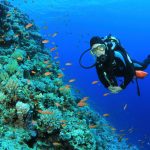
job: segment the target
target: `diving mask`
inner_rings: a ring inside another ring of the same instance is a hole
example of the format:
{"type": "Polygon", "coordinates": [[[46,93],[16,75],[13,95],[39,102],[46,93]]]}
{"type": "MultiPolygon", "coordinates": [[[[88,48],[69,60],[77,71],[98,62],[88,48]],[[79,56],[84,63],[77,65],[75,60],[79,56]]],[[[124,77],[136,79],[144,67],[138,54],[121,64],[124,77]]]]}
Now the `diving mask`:
{"type": "Polygon", "coordinates": [[[91,50],[91,53],[94,54],[98,51],[101,52],[105,52],[106,48],[105,44],[94,44],[91,50]]]}

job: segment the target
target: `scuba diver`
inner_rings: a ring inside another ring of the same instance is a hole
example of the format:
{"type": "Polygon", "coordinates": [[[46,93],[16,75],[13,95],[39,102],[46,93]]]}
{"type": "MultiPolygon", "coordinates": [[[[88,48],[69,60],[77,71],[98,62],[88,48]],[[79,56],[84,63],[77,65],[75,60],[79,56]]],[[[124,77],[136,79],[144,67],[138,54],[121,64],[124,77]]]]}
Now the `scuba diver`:
{"type": "Polygon", "coordinates": [[[82,67],[86,69],[93,68],[91,67],[96,67],[96,69],[99,79],[106,88],[112,92],[110,93],[117,93],[121,91],[126,88],[129,83],[135,78],[137,85],[138,95],[140,95],[140,91],[138,83],[137,78],[143,78],[148,74],[145,72],[141,70],[143,70],[147,68],[150,63],[150,54],[143,62],[139,62],[131,59],[125,50],[121,45],[120,41],[116,38],[113,36],[109,35],[103,38],[102,38],[98,36],[95,36],[91,38],[90,43],[90,48],[83,52],[81,56],[80,57],[79,62],[81,66],[82,67]],[[88,52],[89,50],[96,58],[96,62],[92,65],[87,67],[82,65],[81,60],[84,54],[88,52]],[[119,84],[119,81],[117,81],[117,77],[123,77],[123,82],[119,84]]]}

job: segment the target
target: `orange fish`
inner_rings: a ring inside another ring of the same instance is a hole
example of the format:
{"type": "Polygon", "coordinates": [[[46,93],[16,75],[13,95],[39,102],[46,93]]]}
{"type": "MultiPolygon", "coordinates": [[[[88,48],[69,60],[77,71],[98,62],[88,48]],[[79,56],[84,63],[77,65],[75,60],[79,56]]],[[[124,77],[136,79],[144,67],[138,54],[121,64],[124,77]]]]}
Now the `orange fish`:
{"type": "Polygon", "coordinates": [[[143,78],[148,75],[148,73],[140,70],[136,70],[135,73],[136,71],[136,77],[141,78],[143,78]]]}
{"type": "Polygon", "coordinates": [[[59,32],[56,32],[51,35],[52,37],[56,37],[58,33],[59,32]]]}
{"type": "Polygon", "coordinates": [[[62,144],[58,142],[53,142],[53,145],[56,146],[61,146],[62,144]]]}
{"type": "Polygon", "coordinates": [[[67,66],[71,66],[72,64],[73,63],[68,63],[70,62],[64,64],[67,66]]]}
{"type": "Polygon", "coordinates": [[[82,101],[78,102],[77,106],[82,107],[87,106],[87,102],[86,104],[85,102],[81,100],[82,101]]]}
{"type": "Polygon", "coordinates": [[[56,50],[57,48],[57,46],[53,47],[50,49],[50,52],[52,52],[56,50]]]}
{"type": "Polygon", "coordinates": [[[69,82],[71,83],[75,81],[77,79],[70,79],[69,82]]]}
{"type": "Polygon", "coordinates": [[[65,89],[70,89],[70,85],[65,85],[67,86],[61,87],[59,89],[60,91],[67,90],[65,89]]]}
{"type": "Polygon", "coordinates": [[[97,127],[97,125],[88,125],[90,126],[88,127],[92,129],[97,127]]]}
{"type": "Polygon", "coordinates": [[[58,103],[56,103],[54,104],[58,107],[62,106],[58,103]]]}
{"type": "Polygon", "coordinates": [[[104,118],[105,117],[111,116],[110,115],[106,113],[107,114],[103,114],[104,118]]]}
{"type": "Polygon", "coordinates": [[[44,44],[49,43],[49,40],[43,40],[42,43],[44,44]]]}
{"type": "Polygon", "coordinates": [[[63,123],[67,121],[65,120],[61,120],[62,123],[63,121],[63,123]]]}
{"type": "Polygon", "coordinates": [[[104,94],[103,95],[103,96],[107,96],[111,93],[106,93],[104,94]]]}
{"type": "Polygon", "coordinates": [[[48,76],[53,73],[51,72],[47,72],[43,74],[46,76],[48,76]]]}
{"type": "Polygon", "coordinates": [[[65,89],[62,87],[59,88],[60,92],[61,91],[65,89]]]}
{"type": "Polygon", "coordinates": [[[92,84],[96,84],[100,81],[93,81],[92,84]]]}
{"type": "Polygon", "coordinates": [[[34,25],[30,23],[26,25],[25,28],[27,29],[33,26],[34,25]]]}
{"type": "Polygon", "coordinates": [[[16,59],[22,61],[24,59],[21,57],[19,57],[16,59]]]}
{"type": "Polygon", "coordinates": [[[50,65],[47,65],[46,68],[51,68],[52,67],[51,63],[50,65]]]}
{"type": "Polygon", "coordinates": [[[44,114],[53,114],[53,112],[47,111],[38,110],[39,113],[44,114]]]}
{"type": "Polygon", "coordinates": [[[58,73],[58,78],[62,78],[64,75],[60,73],[59,75],[58,73]]]}
{"type": "Polygon", "coordinates": [[[60,125],[63,127],[64,127],[67,125],[65,124],[60,125]]]}
{"type": "Polygon", "coordinates": [[[83,97],[81,100],[81,101],[85,101],[89,99],[89,97],[83,97]]]}
{"type": "Polygon", "coordinates": [[[70,85],[66,85],[65,87],[66,89],[70,89],[71,86],[70,85]]]}
{"type": "Polygon", "coordinates": [[[31,73],[35,74],[36,72],[35,71],[31,71],[31,73]]]}

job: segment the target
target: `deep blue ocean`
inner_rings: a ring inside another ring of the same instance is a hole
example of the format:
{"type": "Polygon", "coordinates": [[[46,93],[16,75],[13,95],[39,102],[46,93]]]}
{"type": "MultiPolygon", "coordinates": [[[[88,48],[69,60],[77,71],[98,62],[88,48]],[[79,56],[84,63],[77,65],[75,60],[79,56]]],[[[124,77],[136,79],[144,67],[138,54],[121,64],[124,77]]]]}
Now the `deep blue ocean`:
{"type": "MultiPolygon", "coordinates": [[[[95,80],[99,80],[95,68],[89,69],[82,69],[78,61],[80,56],[83,51],[89,48],[89,41],[92,36],[98,35],[102,37],[107,35],[110,33],[114,36],[120,39],[122,45],[126,50],[132,59],[139,61],[143,61],[150,52],[150,13],[149,9],[150,5],[150,1],[146,0],[105,0],[8,0],[14,5],[24,12],[29,15],[30,18],[34,20],[36,25],[39,26],[40,31],[44,39],[48,39],[50,42],[45,45],[49,48],[54,47],[54,41],[58,47],[56,51],[51,53],[54,57],[58,51],[60,57],[54,61],[60,61],[61,68],[65,68],[64,72],[65,76],[64,80],[68,82],[69,79],[75,78],[77,80],[71,86],[81,92],[76,94],[81,94],[84,96],[89,96],[90,98],[88,102],[92,109],[101,114],[108,113],[111,115],[106,118],[116,130],[119,135],[121,130],[125,130],[126,138],[128,138],[128,143],[137,145],[141,149],[146,150],[150,150],[150,75],[149,75],[143,79],[139,79],[139,81],[141,96],[137,96],[137,90],[135,82],[129,84],[127,88],[118,94],[109,94],[107,97],[102,95],[109,92],[100,82],[94,85],[90,83],[95,80]],[[58,35],[55,37],[48,36],[58,31],[58,35]],[[72,63],[72,66],[64,66],[68,62],[72,63]],[[128,107],[124,110],[125,103],[128,107]],[[132,129],[132,133],[128,132],[132,129]]],[[[90,53],[85,56],[83,61],[85,65],[90,65],[95,62],[90,53]]],[[[150,73],[150,65],[145,71],[150,73]]]]}

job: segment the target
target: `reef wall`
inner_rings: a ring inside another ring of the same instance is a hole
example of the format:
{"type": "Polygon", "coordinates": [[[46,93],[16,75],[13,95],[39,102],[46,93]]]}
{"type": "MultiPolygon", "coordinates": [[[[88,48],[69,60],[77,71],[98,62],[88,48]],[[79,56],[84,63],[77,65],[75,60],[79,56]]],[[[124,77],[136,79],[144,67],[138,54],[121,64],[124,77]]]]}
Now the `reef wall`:
{"type": "Polygon", "coordinates": [[[85,102],[85,98],[80,97],[76,97],[72,90],[72,86],[63,82],[64,72],[59,68],[59,63],[55,62],[49,52],[45,47],[42,41],[44,40],[39,32],[38,28],[34,23],[34,21],[29,19],[28,15],[22,13],[19,9],[12,6],[9,2],[1,1],[0,4],[0,117],[0,149],[15,150],[23,150],[33,149],[52,150],[56,149],[67,150],[114,150],[119,149],[124,150],[137,149],[136,147],[130,146],[127,144],[125,139],[115,133],[113,129],[105,119],[90,109],[89,105],[78,105],[85,102]]]}

